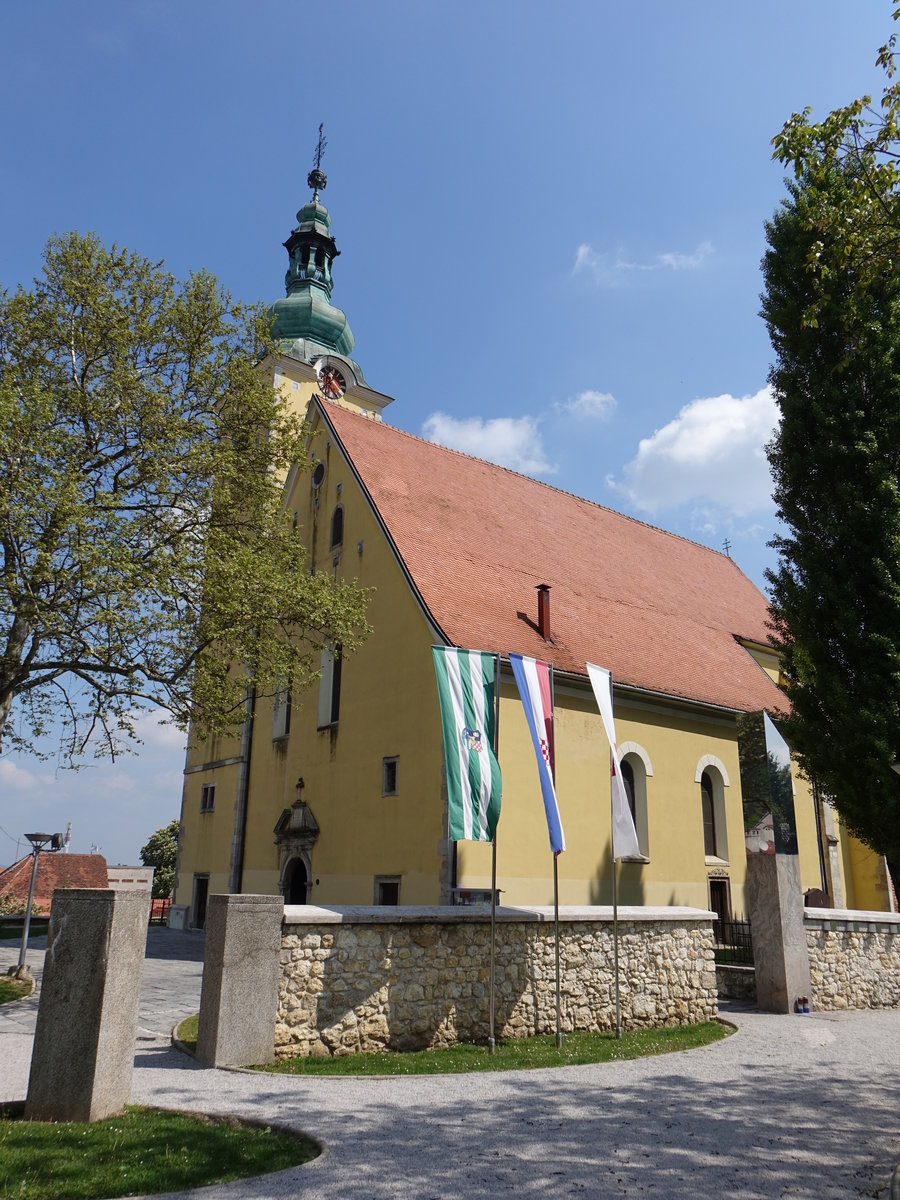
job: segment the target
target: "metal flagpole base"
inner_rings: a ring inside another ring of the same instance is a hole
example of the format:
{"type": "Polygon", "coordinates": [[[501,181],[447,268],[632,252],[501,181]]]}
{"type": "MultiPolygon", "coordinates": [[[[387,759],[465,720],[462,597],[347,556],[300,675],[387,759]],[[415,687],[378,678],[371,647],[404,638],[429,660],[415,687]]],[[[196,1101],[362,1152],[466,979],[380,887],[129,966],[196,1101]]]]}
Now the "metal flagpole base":
{"type": "Polygon", "coordinates": [[[489,1053],[493,1056],[496,1052],[496,1042],[494,1037],[489,1037],[488,1042],[489,1053]]]}

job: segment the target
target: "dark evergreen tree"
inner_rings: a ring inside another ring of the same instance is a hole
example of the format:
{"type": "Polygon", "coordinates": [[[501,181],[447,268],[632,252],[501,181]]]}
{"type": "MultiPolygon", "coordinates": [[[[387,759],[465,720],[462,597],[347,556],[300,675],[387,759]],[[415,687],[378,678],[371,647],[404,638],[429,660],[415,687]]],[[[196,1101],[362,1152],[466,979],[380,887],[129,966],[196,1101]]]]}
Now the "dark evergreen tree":
{"type": "Polygon", "coordinates": [[[853,162],[819,159],[805,166],[767,230],[762,310],[777,358],[769,376],[781,411],[781,426],[768,449],[782,531],[774,543],[780,557],[777,569],[769,573],[775,636],[793,712],[782,727],[796,757],[834,803],[845,825],[888,860],[895,883],[900,880],[900,778],[890,769],[900,758],[900,277],[889,260],[876,270],[869,244],[849,220],[822,221],[821,213],[850,213],[857,182],[853,162]]]}

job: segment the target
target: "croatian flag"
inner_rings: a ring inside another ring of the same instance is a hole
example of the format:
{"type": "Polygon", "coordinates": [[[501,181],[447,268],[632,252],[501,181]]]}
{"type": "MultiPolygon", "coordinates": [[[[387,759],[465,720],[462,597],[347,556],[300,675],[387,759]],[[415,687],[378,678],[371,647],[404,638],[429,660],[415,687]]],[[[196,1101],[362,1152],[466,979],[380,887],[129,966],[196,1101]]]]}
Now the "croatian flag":
{"type": "Polygon", "coordinates": [[[565,840],[556,797],[553,772],[554,764],[553,719],[550,686],[550,669],[548,663],[511,653],[510,660],[524,709],[536,756],[552,852],[556,855],[565,850],[565,840]]]}

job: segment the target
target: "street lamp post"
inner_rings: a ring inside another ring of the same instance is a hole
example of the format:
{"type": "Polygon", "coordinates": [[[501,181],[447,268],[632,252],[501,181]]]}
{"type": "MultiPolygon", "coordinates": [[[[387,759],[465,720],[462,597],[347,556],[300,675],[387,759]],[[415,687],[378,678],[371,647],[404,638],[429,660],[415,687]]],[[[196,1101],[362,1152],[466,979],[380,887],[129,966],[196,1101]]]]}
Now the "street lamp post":
{"type": "Polygon", "coordinates": [[[33,833],[24,835],[32,846],[33,861],[29,895],[25,915],[17,972],[21,972],[25,966],[26,950],[37,875],[40,850],[49,848],[54,851],[60,849],[64,843],[62,834],[33,833]]]}

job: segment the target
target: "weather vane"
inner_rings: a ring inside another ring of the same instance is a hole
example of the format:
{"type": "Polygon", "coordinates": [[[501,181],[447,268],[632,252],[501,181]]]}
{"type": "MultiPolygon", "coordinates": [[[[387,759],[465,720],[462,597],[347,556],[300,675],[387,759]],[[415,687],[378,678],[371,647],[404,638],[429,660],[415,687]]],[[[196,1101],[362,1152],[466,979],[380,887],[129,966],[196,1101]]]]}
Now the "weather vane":
{"type": "Polygon", "coordinates": [[[314,165],[308,176],[308,184],[313,190],[313,201],[318,201],[318,191],[325,188],[327,183],[327,177],[321,169],[321,164],[327,144],[323,131],[323,123],[319,123],[318,140],[314,158],[314,165]]]}

